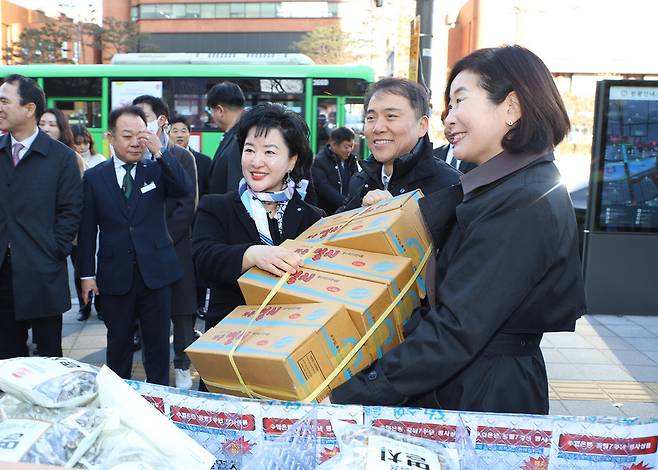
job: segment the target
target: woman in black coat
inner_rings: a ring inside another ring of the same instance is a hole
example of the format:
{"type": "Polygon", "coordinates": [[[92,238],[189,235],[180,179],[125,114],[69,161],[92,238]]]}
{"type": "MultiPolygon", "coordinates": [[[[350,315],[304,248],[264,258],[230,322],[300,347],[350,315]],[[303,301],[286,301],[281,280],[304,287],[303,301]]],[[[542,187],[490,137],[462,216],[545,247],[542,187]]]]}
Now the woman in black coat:
{"type": "Polygon", "coordinates": [[[451,71],[445,96],[449,112],[446,119],[456,158],[479,165],[461,178],[461,184],[433,194],[421,200],[421,209],[439,252],[436,262],[436,307],[417,312],[405,342],[332,393],[332,402],[415,406],[474,411],[548,414],[548,380],[540,346],[543,332],[573,331],[577,318],[587,310],[580,267],[576,221],[568,193],[553,162],[553,149],[566,135],[571,125],[549,70],[536,55],[518,46],[479,50],[460,60],[451,71]]]}
{"type": "Polygon", "coordinates": [[[238,125],[238,140],[242,153],[243,178],[239,190],[220,195],[206,195],[200,200],[193,233],[193,255],[197,274],[211,289],[209,306],[205,321],[207,330],[215,325],[234,308],[245,303],[237,283],[241,274],[255,266],[278,276],[287,272],[294,273],[301,264],[301,257],[291,251],[278,246],[283,240],[294,238],[322,217],[321,211],[303,200],[308,182],[301,177],[310,173],[312,158],[308,137],[308,127],[299,115],[279,105],[266,104],[256,106],[242,115],[238,125]]]}

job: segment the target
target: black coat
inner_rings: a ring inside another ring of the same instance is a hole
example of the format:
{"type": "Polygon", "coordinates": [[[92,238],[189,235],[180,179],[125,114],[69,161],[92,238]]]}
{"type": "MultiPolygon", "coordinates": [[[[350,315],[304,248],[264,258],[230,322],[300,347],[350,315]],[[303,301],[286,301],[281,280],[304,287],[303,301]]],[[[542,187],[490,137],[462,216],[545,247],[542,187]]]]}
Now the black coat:
{"type": "MultiPolygon", "coordinates": [[[[347,203],[349,190],[349,180],[344,182],[339,169],[339,158],[331,149],[327,144],[316,156],[313,163],[312,170],[313,182],[316,189],[317,197],[318,201],[317,205],[327,213],[327,215],[332,215],[340,207],[347,203]]],[[[347,170],[351,181],[351,176],[360,171],[356,160],[356,156],[352,154],[347,161],[347,170]]]]}
{"type": "MultiPolygon", "coordinates": [[[[244,253],[251,245],[262,244],[255,223],[241,202],[237,190],[223,195],[206,195],[200,201],[193,233],[193,255],[198,277],[212,289],[207,316],[223,318],[236,307],[245,303],[237,282],[242,273],[242,261],[244,253]]],[[[287,206],[284,214],[282,240],[293,239],[322,217],[321,211],[305,202],[296,193],[287,206]]]]}
{"type": "MultiPolygon", "coordinates": [[[[434,149],[432,154],[437,158],[443,161],[446,161],[447,156],[450,144],[446,144],[441,146],[434,149]]],[[[460,160],[460,162],[458,170],[464,174],[469,172],[478,166],[475,164],[460,160]]]]}
{"type": "Polygon", "coordinates": [[[208,179],[212,162],[212,159],[208,156],[204,154],[191,149],[190,150],[194,157],[196,165],[197,173],[198,191],[198,195],[199,199],[208,192],[208,179]]]}
{"type": "MultiPolygon", "coordinates": [[[[437,307],[415,312],[415,329],[407,333],[405,342],[334,392],[332,402],[416,406],[485,412],[548,413],[548,382],[539,344],[543,332],[573,331],[576,319],[585,312],[586,306],[580,264],[576,223],[570,199],[565,187],[556,184],[560,176],[549,154],[502,178],[480,187],[463,197],[461,184],[421,199],[421,209],[436,245],[440,250],[436,266],[437,307]]],[[[468,174],[485,171],[486,164],[468,174]]]]}
{"type": "Polygon", "coordinates": [[[192,258],[191,231],[195,213],[197,200],[197,170],[194,156],[188,151],[180,146],[170,145],[169,151],[176,159],[188,175],[194,189],[185,196],[178,198],[166,198],[166,215],[167,227],[184,275],[172,285],[171,316],[187,315],[194,315],[197,307],[195,273],[192,258]]]}
{"type": "MultiPolygon", "coordinates": [[[[401,156],[394,161],[393,168],[393,174],[388,186],[388,190],[394,197],[420,188],[426,196],[427,195],[457,183],[461,173],[442,161],[433,157],[432,152],[432,144],[426,134],[411,153],[401,156]]],[[[383,190],[384,188],[381,178],[382,164],[378,162],[372,156],[367,160],[359,161],[362,171],[351,177],[348,203],[337,211],[339,212],[361,207],[363,197],[370,191],[377,189],[383,190]]]]}
{"type": "Polygon", "coordinates": [[[207,194],[224,194],[230,191],[237,190],[239,183],[242,178],[241,157],[241,152],[237,138],[237,125],[235,125],[225,133],[215,153],[209,170],[207,186],[207,194]]]}
{"type": "Polygon", "coordinates": [[[66,258],[69,254],[80,223],[82,207],[82,185],[80,172],[75,153],[71,149],[39,130],[36,138],[28,151],[15,168],[12,163],[11,138],[9,134],[0,137],[0,264],[5,257],[7,246],[11,243],[11,257],[15,320],[26,320],[60,315],[71,308],[66,258]]]}

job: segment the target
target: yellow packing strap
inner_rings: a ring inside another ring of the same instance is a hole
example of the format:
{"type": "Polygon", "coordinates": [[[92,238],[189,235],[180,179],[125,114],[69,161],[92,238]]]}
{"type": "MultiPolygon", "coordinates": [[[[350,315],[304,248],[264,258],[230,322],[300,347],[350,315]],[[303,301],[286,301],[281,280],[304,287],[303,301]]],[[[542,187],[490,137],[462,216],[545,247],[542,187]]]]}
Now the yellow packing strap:
{"type": "MultiPolygon", "coordinates": [[[[380,317],[371,327],[354,347],[320,385],[305,398],[302,402],[309,402],[315,400],[320,393],[337,377],[364,345],[381,324],[385,321],[393,310],[413,285],[425,266],[434,248],[430,245],[416,271],[394,300],[380,317]]],[[[228,359],[238,379],[240,387],[203,380],[206,384],[220,388],[244,393],[250,398],[256,398],[270,400],[274,398],[257,393],[245,383],[234,359],[234,354],[245,337],[256,319],[290,277],[290,273],[286,272],[279,280],[263,301],[242,332],[235,344],[229,352],[228,359]]],[[[371,206],[366,206],[343,223],[328,239],[339,233],[346,226],[371,206]]],[[[313,254],[309,252],[305,258],[309,257],[313,254]]]]}
{"type": "Polygon", "coordinates": [[[407,292],[413,285],[429,259],[430,254],[434,251],[431,243],[418,267],[418,268],[394,300],[375,323],[371,327],[363,336],[346,356],[316,389],[302,401],[307,402],[314,401],[321,392],[337,377],[350,362],[377,329],[388,317],[393,310],[402,299],[407,292]]]}
{"type": "MultiPolygon", "coordinates": [[[[287,271],[280,279],[263,301],[250,321],[244,329],[235,344],[229,352],[229,361],[237,377],[241,387],[241,391],[251,398],[271,399],[271,398],[254,392],[248,387],[244,381],[234,360],[234,354],[240,344],[253,324],[255,320],[278,292],[283,285],[289,278],[291,276],[287,271]]],[[[369,209],[368,205],[345,221],[335,233],[339,232],[353,220],[369,209]]],[[[229,389],[231,388],[223,387],[229,389]]]]}

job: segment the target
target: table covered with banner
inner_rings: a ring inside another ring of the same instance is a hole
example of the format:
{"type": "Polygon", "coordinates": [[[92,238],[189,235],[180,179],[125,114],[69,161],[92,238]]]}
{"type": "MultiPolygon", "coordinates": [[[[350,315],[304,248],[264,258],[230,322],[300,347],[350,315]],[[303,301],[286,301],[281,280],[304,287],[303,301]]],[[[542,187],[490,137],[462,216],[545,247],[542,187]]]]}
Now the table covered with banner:
{"type": "MultiPolygon", "coordinates": [[[[311,470],[340,455],[341,449],[332,425],[340,421],[375,428],[381,428],[409,436],[418,442],[427,441],[452,451],[459,468],[496,470],[523,469],[592,469],[647,470],[657,468],[658,420],[631,418],[551,416],[457,412],[427,409],[329,405],[243,399],[225,395],[186,391],[137,382],[129,381],[130,385],[159,411],[216,457],[215,469],[286,468],[284,459],[295,455],[314,456],[314,460],[295,468],[311,470]],[[294,426],[301,424],[312,431],[313,437],[294,447],[294,426]],[[251,463],[259,454],[272,457],[265,467],[251,463]]],[[[372,468],[425,469],[421,464],[414,466],[372,466],[372,468]]]]}

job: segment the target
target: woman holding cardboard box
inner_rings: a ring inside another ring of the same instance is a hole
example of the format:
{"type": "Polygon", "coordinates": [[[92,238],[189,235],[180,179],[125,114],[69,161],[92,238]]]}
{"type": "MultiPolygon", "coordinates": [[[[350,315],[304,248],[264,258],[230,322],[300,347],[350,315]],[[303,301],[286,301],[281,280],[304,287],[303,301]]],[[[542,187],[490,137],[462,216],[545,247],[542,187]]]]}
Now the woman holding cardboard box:
{"type": "Polygon", "coordinates": [[[461,178],[461,184],[421,199],[421,209],[439,252],[436,262],[436,307],[416,312],[416,327],[406,335],[406,341],[332,393],[332,402],[389,405],[400,405],[476,411],[548,414],[548,381],[540,345],[543,332],[573,331],[576,319],[587,310],[580,268],[576,222],[571,201],[553,161],[553,151],[570,129],[569,119],[550,72],[536,54],[517,46],[477,50],[459,61],[451,71],[444,99],[449,110],[446,120],[456,158],[479,166],[461,178]]]}
{"type": "Polygon", "coordinates": [[[241,149],[243,178],[238,191],[204,196],[199,203],[193,234],[193,255],[197,274],[211,289],[209,308],[205,318],[206,330],[212,327],[236,307],[245,303],[236,281],[242,273],[255,266],[279,276],[287,272],[294,273],[302,262],[301,257],[292,251],[278,246],[284,239],[293,239],[322,217],[321,211],[303,201],[308,182],[301,177],[310,172],[313,157],[308,140],[309,130],[303,118],[279,105],[265,104],[256,106],[242,115],[238,125],[238,141],[241,149]]]}

